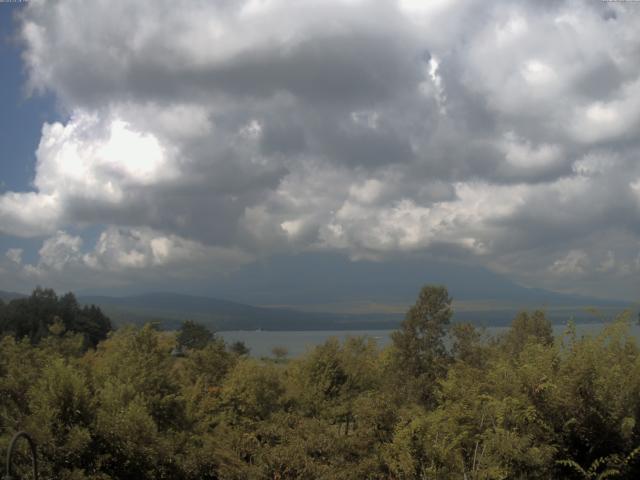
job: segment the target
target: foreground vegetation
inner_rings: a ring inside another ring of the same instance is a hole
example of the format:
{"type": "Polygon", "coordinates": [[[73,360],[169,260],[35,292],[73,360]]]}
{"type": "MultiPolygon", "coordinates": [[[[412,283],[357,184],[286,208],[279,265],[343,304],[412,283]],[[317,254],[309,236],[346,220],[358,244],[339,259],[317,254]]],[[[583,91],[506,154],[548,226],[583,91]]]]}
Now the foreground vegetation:
{"type": "Polygon", "coordinates": [[[98,338],[107,323],[99,311],[71,306],[71,313],[57,310],[60,303],[74,305],[69,296],[58,298],[50,291],[38,291],[21,305],[0,305],[0,329],[5,335],[0,342],[0,448],[6,448],[11,435],[22,428],[32,433],[38,444],[43,478],[79,479],[457,479],[640,478],[640,349],[629,331],[629,319],[622,317],[595,336],[579,337],[570,326],[562,338],[553,338],[550,324],[541,312],[519,314],[506,335],[489,339],[469,324],[451,324],[451,300],[443,287],[425,287],[387,349],[379,350],[371,339],[353,338],[341,343],[333,339],[295,359],[251,359],[238,345],[231,349],[223,341],[191,322],[177,335],[156,330],[153,326],[121,328],[98,338]],[[31,312],[22,331],[16,311],[31,312]],[[38,318],[30,309],[33,304],[42,305],[38,318]],[[176,356],[176,340],[185,348],[176,356]]]}

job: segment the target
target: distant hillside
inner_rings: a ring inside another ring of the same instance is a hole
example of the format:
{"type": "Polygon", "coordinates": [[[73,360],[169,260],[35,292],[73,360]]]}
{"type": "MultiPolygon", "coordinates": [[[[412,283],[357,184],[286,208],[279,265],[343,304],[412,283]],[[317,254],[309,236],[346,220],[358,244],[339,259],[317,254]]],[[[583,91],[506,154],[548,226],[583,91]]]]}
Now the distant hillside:
{"type": "MultiPolygon", "coordinates": [[[[467,302],[476,301],[516,304],[521,308],[532,308],[546,306],[564,306],[587,305],[618,308],[623,302],[555,292],[537,288],[530,288],[520,285],[506,277],[480,266],[474,266],[423,258],[401,258],[384,262],[352,261],[338,254],[317,253],[288,257],[272,257],[264,261],[251,264],[229,276],[211,280],[200,293],[252,305],[287,305],[295,309],[315,305],[318,311],[325,305],[349,304],[353,302],[408,305],[414,302],[422,284],[445,284],[454,300],[467,302]]],[[[329,307],[324,311],[334,311],[329,307]]]]}
{"type": "Polygon", "coordinates": [[[0,290],[0,299],[6,302],[7,302],[14,299],[22,298],[26,297],[26,295],[19,293],[13,292],[9,292],[0,290]]]}
{"type": "Polygon", "coordinates": [[[96,304],[118,324],[129,323],[139,324],[150,321],[159,321],[164,329],[176,329],[184,320],[189,319],[200,322],[215,330],[316,330],[361,328],[365,329],[388,328],[395,328],[402,316],[395,314],[352,315],[329,313],[315,313],[293,310],[257,307],[239,303],[211,298],[171,293],[151,293],[125,297],[91,296],[80,297],[79,301],[84,304],[96,304]]]}
{"type": "MultiPolygon", "coordinates": [[[[140,324],[150,321],[158,321],[164,329],[175,329],[186,319],[198,321],[217,331],[232,330],[332,330],[355,329],[395,329],[403,317],[403,310],[389,313],[344,314],[325,312],[310,312],[291,309],[258,307],[240,303],[206,297],[168,293],[149,293],[141,295],[123,297],[93,296],[80,297],[79,301],[84,304],[97,304],[117,324],[135,323],[140,324]]],[[[508,325],[518,311],[527,308],[544,308],[553,323],[563,323],[572,318],[578,322],[599,321],[599,316],[610,318],[625,309],[629,305],[607,303],[599,305],[579,297],[557,304],[526,305],[472,302],[454,303],[455,321],[467,321],[480,325],[508,325]],[[596,306],[597,314],[587,308],[596,306]]]]}

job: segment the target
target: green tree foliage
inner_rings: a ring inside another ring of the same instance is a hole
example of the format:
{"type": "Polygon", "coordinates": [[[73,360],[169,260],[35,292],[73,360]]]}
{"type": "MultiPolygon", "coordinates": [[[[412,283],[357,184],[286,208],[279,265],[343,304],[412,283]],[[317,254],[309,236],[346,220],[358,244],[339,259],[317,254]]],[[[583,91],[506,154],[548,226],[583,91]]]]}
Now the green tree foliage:
{"type": "Polygon", "coordinates": [[[180,346],[192,349],[203,349],[207,344],[213,340],[214,336],[212,332],[208,328],[203,325],[187,319],[182,325],[177,336],[177,341],[180,346]]]}
{"type": "Polygon", "coordinates": [[[72,293],[67,293],[59,298],[53,290],[37,287],[28,298],[11,300],[7,305],[0,305],[0,335],[12,335],[18,339],[27,338],[32,343],[37,343],[51,334],[50,328],[55,323],[63,326],[65,331],[83,334],[87,346],[93,347],[106,338],[108,333],[112,328],[110,320],[99,308],[93,305],[81,307],[72,293]]]}
{"type": "Polygon", "coordinates": [[[279,410],[281,406],[284,389],[279,370],[271,364],[265,364],[252,359],[244,359],[237,363],[226,379],[221,391],[221,400],[223,409],[232,423],[245,420],[254,421],[267,419],[273,412],[279,410]]]}
{"type": "MultiPolygon", "coordinates": [[[[562,337],[554,339],[549,323],[541,312],[519,314],[506,334],[492,340],[469,324],[452,324],[447,338],[452,303],[444,287],[426,287],[389,347],[381,351],[372,339],[350,338],[342,343],[333,338],[302,355],[285,361],[251,358],[214,336],[182,357],[170,355],[181,333],[163,332],[152,326],[119,328],[91,349],[84,349],[85,335],[70,329],[58,297],[43,292],[36,303],[45,317],[54,311],[38,344],[28,334],[0,338],[0,459],[13,432],[26,428],[38,443],[42,477],[66,480],[153,479],[204,480],[295,479],[345,480],[458,479],[640,479],[640,348],[630,331],[631,316],[619,318],[595,335],[578,336],[571,324],[562,337]]],[[[73,300],[62,302],[73,312],[73,300]]],[[[26,314],[37,316],[34,309],[25,309],[26,314]]]]}
{"type": "Polygon", "coordinates": [[[238,340],[234,342],[229,346],[229,350],[233,353],[239,356],[245,356],[249,355],[250,351],[250,350],[243,341],[238,340]]]}
{"type": "Polygon", "coordinates": [[[482,332],[473,325],[469,323],[457,323],[452,326],[451,332],[453,341],[452,350],[452,354],[455,359],[466,364],[480,368],[486,365],[487,357],[487,351],[483,346],[483,339],[482,332]]]}
{"type": "Polygon", "coordinates": [[[550,346],[553,342],[553,335],[552,326],[550,322],[542,311],[538,310],[530,314],[524,311],[518,314],[512,323],[511,327],[502,340],[505,347],[510,350],[512,354],[518,354],[524,347],[530,341],[550,346]]]}
{"type": "Polygon", "coordinates": [[[394,348],[395,366],[399,378],[407,388],[407,393],[418,398],[426,404],[434,404],[434,393],[438,379],[443,377],[446,371],[448,360],[448,355],[444,344],[444,340],[453,313],[451,305],[452,301],[445,287],[428,285],[422,288],[415,304],[409,310],[398,331],[391,334],[394,348]]]}

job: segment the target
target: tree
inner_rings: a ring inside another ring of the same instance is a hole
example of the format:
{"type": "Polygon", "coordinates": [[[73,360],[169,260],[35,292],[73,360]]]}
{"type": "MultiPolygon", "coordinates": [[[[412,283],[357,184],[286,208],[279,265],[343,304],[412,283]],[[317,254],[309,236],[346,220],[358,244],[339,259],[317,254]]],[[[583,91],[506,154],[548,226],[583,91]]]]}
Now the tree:
{"type": "Polygon", "coordinates": [[[187,319],[182,325],[176,340],[180,346],[186,347],[192,349],[201,349],[203,348],[214,339],[213,333],[203,325],[187,319]]]}
{"type": "Polygon", "coordinates": [[[444,343],[444,339],[453,313],[451,306],[452,300],[445,286],[428,285],[423,287],[416,302],[409,310],[398,331],[393,332],[392,336],[395,358],[395,367],[407,383],[412,393],[417,394],[420,400],[428,404],[433,401],[433,393],[436,380],[443,377],[446,371],[448,357],[444,343]]]}
{"type": "Polygon", "coordinates": [[[59,298],[53,290],[37,287],[30,297],[11,300],[2,310],[0,317],[0,334],[10,334],[19,339],[28,338],[32,344],[38,343],[44,338],[52,334],[50,327],[57,322],[62,322],[65,330],[69,332],[83,334],[85,339],[85,348],[89,346],[94,347],[101,341],[105,339],[112,326],[110,319],[95,305],[80,307],[73,293],[68,293],[59,298]]]}
{"type": "Polygon", "coordinates": [[[94,420],[93,404],[87,378],[82,370],[60,359],[55,359],[42,370],[40,377],[29,391],[29,408],[31,415],[26,427],[37,439],[39,454],[48,459],[46,463],[45,478],[67,478],[74,466],[81,465],[86,459],[91,457],[92,439],[90,428],[94,420]]]}
{"type": "Polygon", "coordinates": [[[245,359],[236,364],[229,374],[222,389],[221,396],[223,406],[229,415],[232,423],[242,419],[252,421],[263,420],[280,407],[281,398],[285,390],[279,373],[275,366],[264,364],[252,359],[245,359]]]}
{"type": "Polygon", "coordinates": [[[250,350],[243,341],[238,340],[234,342],[229,346],[229,350],[233,353],[239,356],[247,356],[250,352],[250,350]]]}
{"type": "Polygon", "coordinates": [[[525,311],[519,313],[513,321],[510,329],[503,340],[505,346],[513,354],[519,353],[524,347],[526,343],[530,342],[539,343],[545,345],[553,345],[553,331],[551,323],[546,317],[543,311],[537,310],[530,314],[525,311]]]}
{"type": "Polygon", "coordinates": [[[455,323],[452,328],[453,345],[452,346],[452,354],[456,360],[461,361],[475,367],[479,368],[484,366],[485,359],[487,352],[482,343],[482,333],[475,326],[470,323],[455,323]]]}

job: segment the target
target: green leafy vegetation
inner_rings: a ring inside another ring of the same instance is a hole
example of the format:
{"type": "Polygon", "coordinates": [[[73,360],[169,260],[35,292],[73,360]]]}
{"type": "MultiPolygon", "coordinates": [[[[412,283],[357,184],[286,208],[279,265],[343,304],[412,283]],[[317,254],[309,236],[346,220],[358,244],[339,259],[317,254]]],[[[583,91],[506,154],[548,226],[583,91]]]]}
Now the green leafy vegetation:
{"type": "Polygon", "coordinates": [[[33,344],[37,343],[52,333],[59,335],[65,332],[82,334],[87,345],[94,347],[101,341],[105,339],[112,326],[109,318],[102,313],[101,309],[93,305],[81,307],[73,294],[69,292],[59,298],[53,290],[37,287],[29,297],[13,299],[7,303],[0,301],[0,335],[11,335],[18,339],[26,338],[33,344]]]}
{"type": "Polygon", "coordinates": [[[543,312],[520,313],[506,334],[491,339],[471,324],[452,323],[451,300],[445,287],[425,286],[387,348],[381,349],[369,338],[331,339],[300,357],[289,359],[285,347],[274,349],[273,358],[251,359],[244,345],[229,345],[197,323],[186,322],[178,333],[162,332],[150,324],[143,327],[124,327],[98,338],[95,326],[109,324],[89,315],[92,310],[78,307],[67,295],[58,299],[52,291],[38,290],[28,299],[16,300],[0,307],[3,337],[0,342],[0,456],[14,431],[28,430],[37,441],[43,477],[67,480],[148,479],[543,479],[640,478],[640,349],[629,329],[634,319],[623,315],[596,335],[579,337],[571,326],[560,338],[553,338],[550,325],[543,312]],[[184,348],[183,355],[171,355],[178,344],[184,348]]]}

